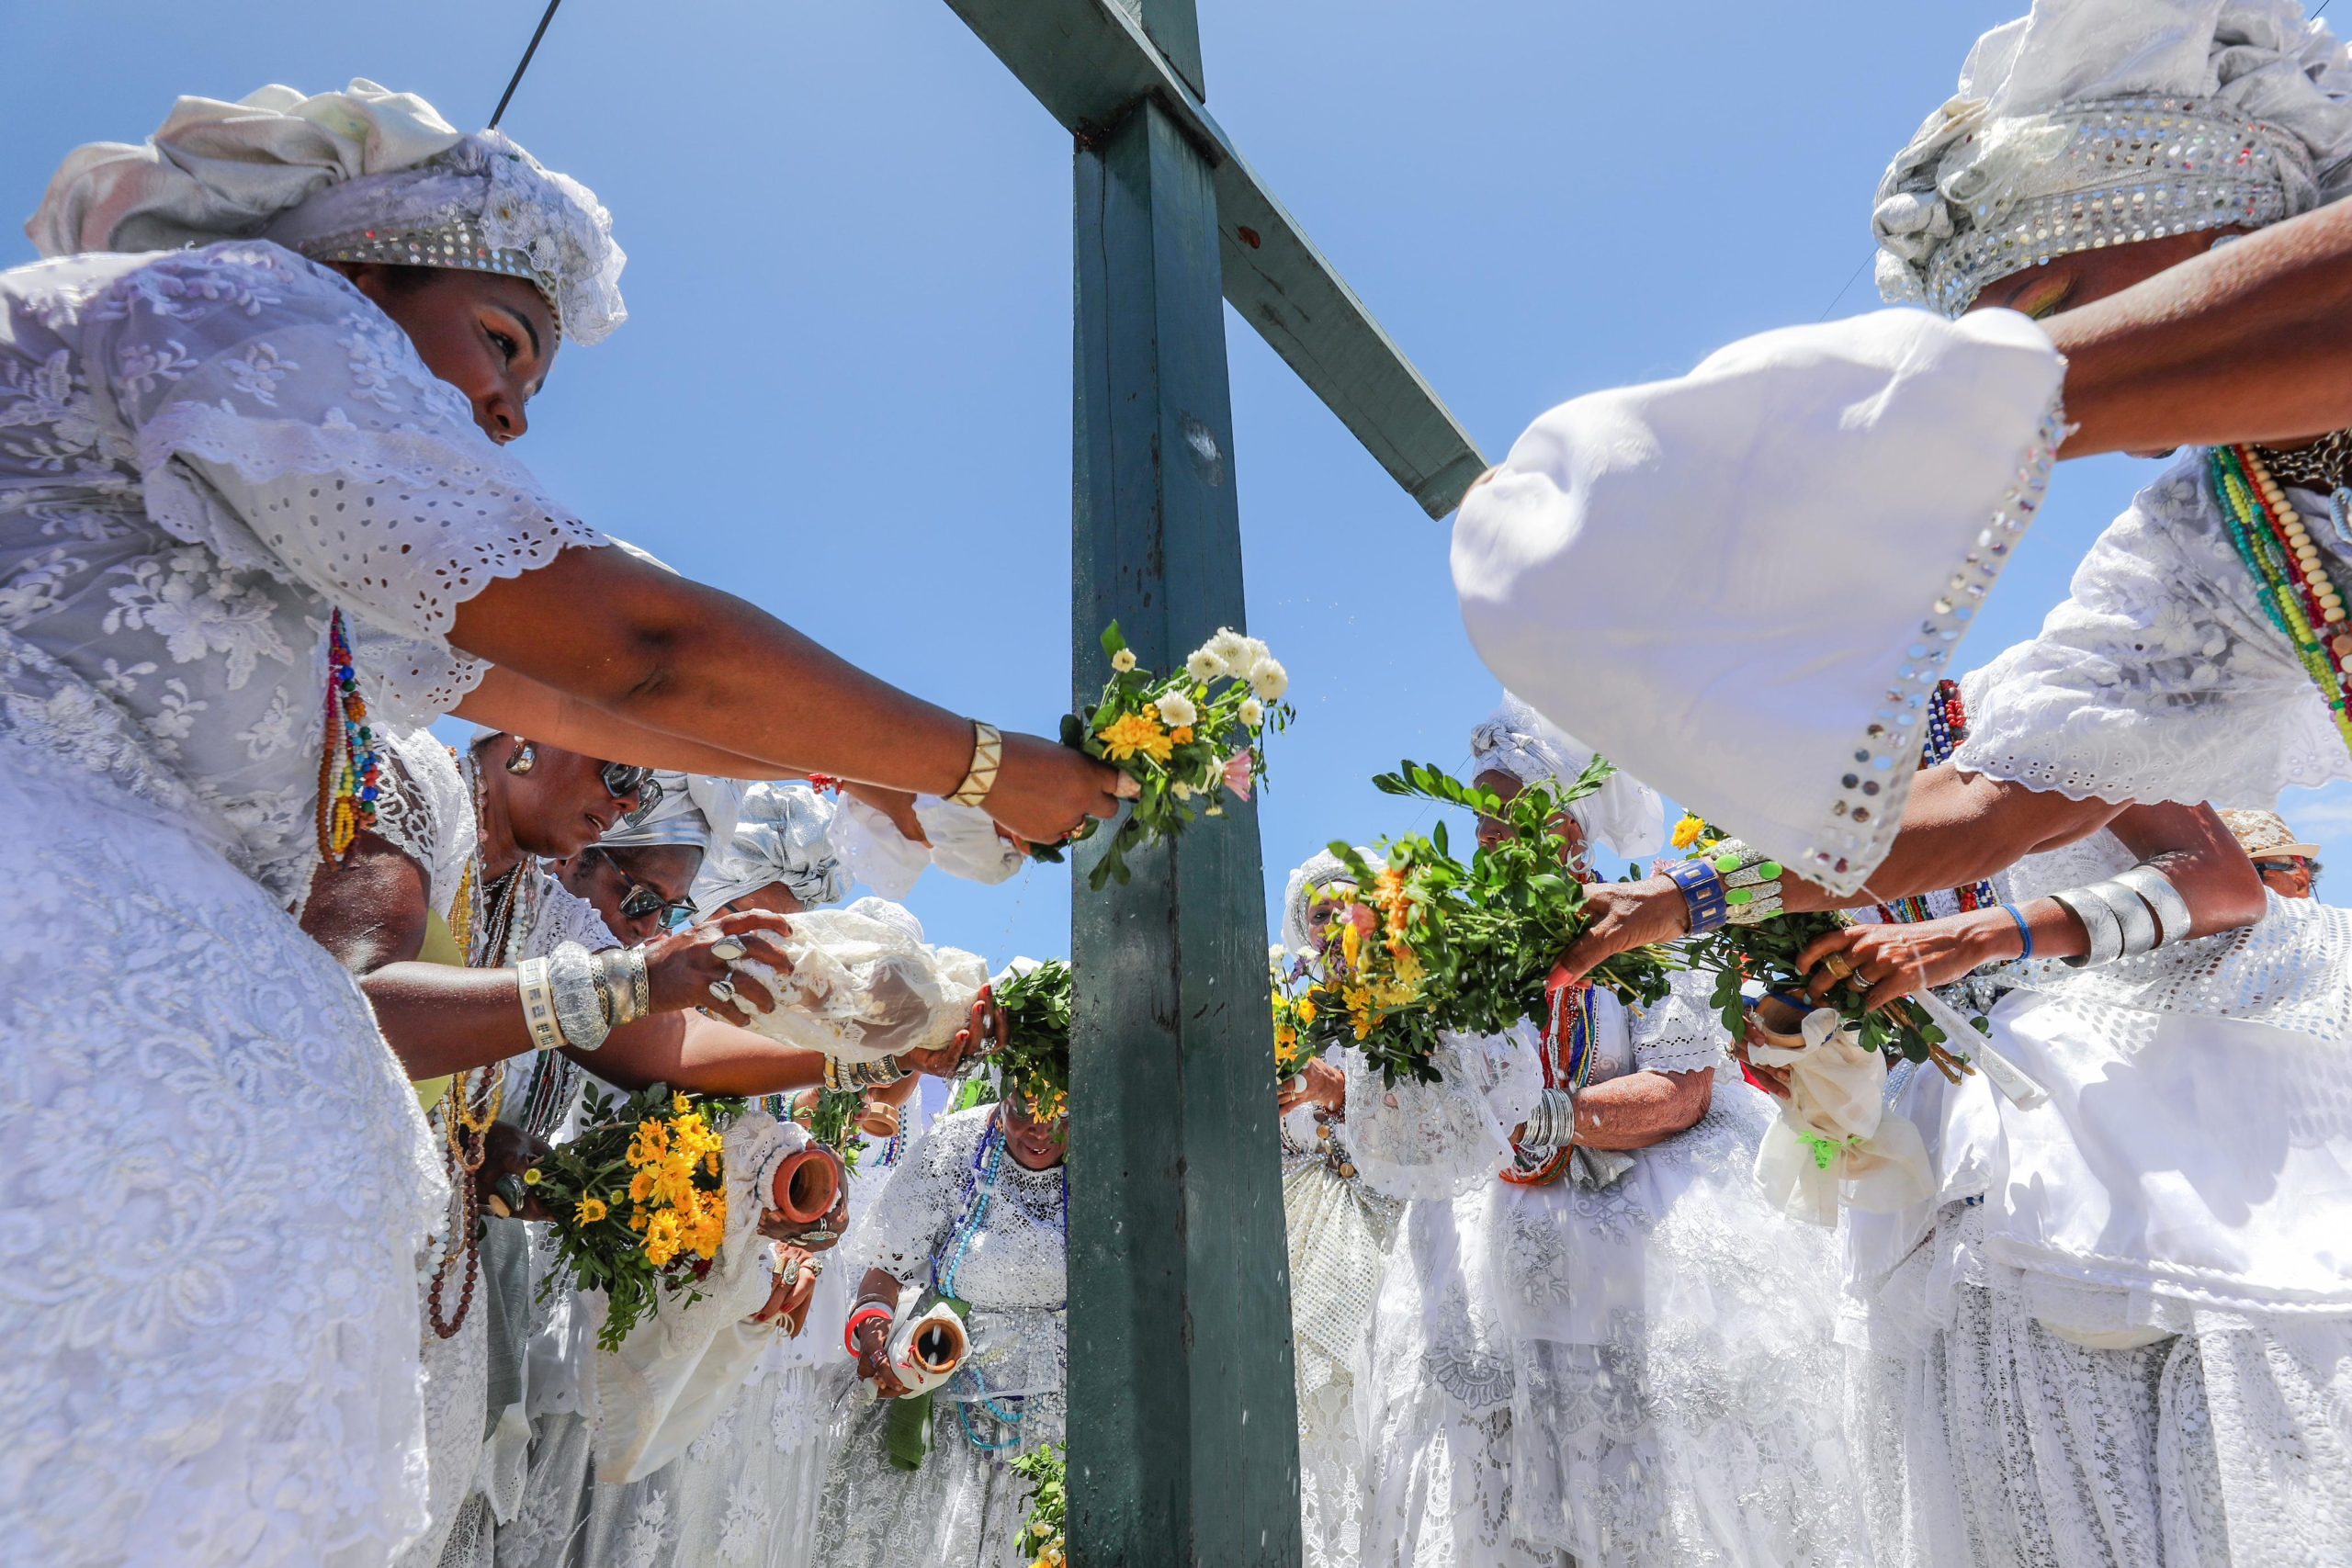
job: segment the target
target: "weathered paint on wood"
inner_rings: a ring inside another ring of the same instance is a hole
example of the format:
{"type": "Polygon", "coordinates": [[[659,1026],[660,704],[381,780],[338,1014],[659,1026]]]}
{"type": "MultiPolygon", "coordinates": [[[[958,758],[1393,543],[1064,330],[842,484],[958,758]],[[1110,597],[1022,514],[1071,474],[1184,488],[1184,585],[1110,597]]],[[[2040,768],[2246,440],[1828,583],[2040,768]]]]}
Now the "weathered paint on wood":
{"type": "MultiPolygon", "coordinates": [[[[1254,807],[1236,803],[1226,819],[1133,856],[1134,880],[1091,895],[1081,880],[1094,855],[1081,850],[1071,945],[1077,985],[1073,1037],[1069,1317],[1071,1541],[1078,1568],[1295,1568],[1301,1554],[1285,1238],[1273,1100],[1261,868],[1254,807]]],[[[1077,151],[1073,592],[1076,694],[1088,701],[1108,673],[1096,636],[1114,617],[1146,666],[1168,671],[1218,626],[1245,626],[1214,184],[1207,163],[1174,116],[1153,98],[1077,151]]]]}

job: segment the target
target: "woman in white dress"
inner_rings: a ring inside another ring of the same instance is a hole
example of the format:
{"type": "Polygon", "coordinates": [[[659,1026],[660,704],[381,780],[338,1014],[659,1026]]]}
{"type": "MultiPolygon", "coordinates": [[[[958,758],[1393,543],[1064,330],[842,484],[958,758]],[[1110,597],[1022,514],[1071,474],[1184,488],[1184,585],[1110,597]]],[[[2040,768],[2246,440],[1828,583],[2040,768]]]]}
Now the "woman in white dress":
{"type": "MultiPolygon", "coordinates": [[[[1836,1269],[1830,1237],[1774,1213],[1749,1174],[1768,1113],[1726,1068],[1711,976],[1684,973],[1660,1004],[1634,1010],[1596,991],[1567,1009],[1565,1040],[1451,1040],[1441,1086],[1350,1082],[1350,1122],[1363,1178],[1414,1196],[1374,1321],[1375,1414],[1366,1562],[1383,1565],[1466,1564],[1838,1564],[1868,1561],[1837,1412],[1836,1269]],[[1574,1117],[1570,1145],[1515,1148],[1525,1123],[1574,1117]]],[[[1479,784],[1507,797],[1533,782],[1575,779],[1591,753],[1512,699],[1473,735],[1479,784]]],[[[1638,854],[1658,846],[1664,823],[1657,795],[1623,774],[1570,810],[1574,841],[1638,854]]]]}
{"type": "MultiPolygon", "coordinates": [[[[1388,1255],[1396,1238],[1402,1203],[1358,1179],[1347,1129],[1347,1090],[1358,1053],[1340,1046],[1310,1062],[1278,1090],[1298,1422],[1304,1560],[1309,1568],[1348,1568],[1361,1561],[1366,1439],[1363,1388],[1369,1380],[1369,1328],[1388,1255]]],[[[1311,964],[1320,957],[1324,909],[1344,906],[1353,892],[1352,873],[1327,851],[1293,871],[1287,884],[1279,962],[1311,964]]]]}
{"type": "Polygon", "coordinates": [[[1067,1115],[1037,1115],[1018,1086],[1003,1100],[945,1115],[917,1144],[869,1216],[856,1256],[871,1262],[851,1310],[859,1372],[875,1389],[854,1393],[824,1484],[814,1560],[827,1568],[892,1568],[917,1562],[935,1568],[1026,1568],[1027,1483],[1010,1465],[1018,1456],[1063,1440],[1066,1417],[1067,1115]],[[967,1303],[970,1353],[958,1372],[931,1393],[927,1450],[911,1471],[895,1463],[889,1449],[898,1389],[882,1355],[893,1325],[932,1291],[967,1303]]]}
{"type": "Polygon", "coordinates": [[[1005,739],[889,690],[738,602],[611,551],[504,452],[563,335],[592,344],[619,321],[619,254],[594,199],[496,135],[462,136],[420,101],[363,84],[311,100],[276,87],[242,106],[184,98],[156,144],[91,146],[67,161],[29,229],[48,259],[0,276],[0,818],[9,822],[18,894],[0,920],[0,1140],[14,1149],[73,1148],[73,1181],[23,1161],[0,1184],[0,1328],[22,1359],[0,1397],[7,1552],[38,1562],[380,1562],[425,1524],[413,1261],[444,1190],[416,1102],[350,976],[294,924],[316,863],[367,818],[377,732],[426,722],[457,704],[587,754],[695,767],[698,735],[754,754],[769,772],[814,767],[901,788],[981,794],[1025,838],[1050,840],[1112,800],[1113,775],[1042,739],[1005,739]]]}

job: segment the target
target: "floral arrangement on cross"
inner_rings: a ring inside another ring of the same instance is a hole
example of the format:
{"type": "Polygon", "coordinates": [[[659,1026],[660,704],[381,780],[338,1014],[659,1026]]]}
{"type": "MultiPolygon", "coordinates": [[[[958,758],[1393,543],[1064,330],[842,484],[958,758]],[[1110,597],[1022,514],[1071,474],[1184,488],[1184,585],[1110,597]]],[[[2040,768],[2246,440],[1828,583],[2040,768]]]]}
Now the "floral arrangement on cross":
{"type": "MultiPolygon", "coordinates": [[[[1284,702],[1288,673],[1262,641],[1225,627],[1189,656],[1182,672],[1163,676],[1142,668],[1115,621],[1100,638],[1112,671],[1097,701],[1062,721],[1062,741],[1112,764],[1137,783],[1140,791],[1089,877],[1091,887],[1130,880],[1126,854],[1147,841],[1173,838],[1200,815],[1221,817],[1227,794],[1245,802],[1265,776],[1263,739],[1267,730],[1286,728],[1295,711],[1284,702]]],[[[1062,846],[1035,846],[1033,859],[1061,861],[1062,846]]],[[[1091,837],[1096,825],[1089,822],[1072,842],[1091,837]]]]}
{"type": "MultiPolygon", "coordinates": [[[[1441,1032],[1493,1035],[1522,1021],[1549,1020],[1549,979],[1560,955],[1589,922],[1583,883],[1566,866],[1568,840],[1560,827],[1566,806],[1597,791],[1614,770],[1598,759],[1574,783],[1531,784],[1509,802],[1426,764],[1408,761],[1373,781],[1383,793],[1464,808],[1507,824],[1511,832],[1464,862],[1453,854],[1445,828],[1382,841],[1386,865],[1378,868],[1345,841],[1329,846],[1357,879],[1352,896],[1327,888],[1317,901],[1330,910],[1312,985],[1292,1008],[1302,1043],[1317,1050],[1341,1043],[1355,1045],[1391,1084],[1400,1078],[1436,1081],[1434,1058],[1441,1032]]],[[[1668,994],[1669,962],[1663,949],[1644,946],[1607,960],[1589,978],[1634,1003],[1653,1003],[1668,994]]]]}

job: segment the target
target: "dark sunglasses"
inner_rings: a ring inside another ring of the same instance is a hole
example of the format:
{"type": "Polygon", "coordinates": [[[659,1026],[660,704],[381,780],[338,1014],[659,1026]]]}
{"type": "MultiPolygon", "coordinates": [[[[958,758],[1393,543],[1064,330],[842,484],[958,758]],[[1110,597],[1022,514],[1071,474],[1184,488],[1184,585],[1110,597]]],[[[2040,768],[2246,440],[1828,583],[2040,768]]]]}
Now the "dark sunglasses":
{"type": "Polygon", "coordinates": [[[2315,878],[2320,871],[2319,863],[2300,857],[2257,859],[2253,863],[2257,873],[2274,873],[2284,874],[2298,870],[2303,870],[2315,878]]]}
{"type": "Polygon", "coordinates": [[[593,847],[582,853],[596,853],[624,882],[624,891],[618,906],[622,915],[629,920],[641,920],[659,914],[664,928],[674,930],[691,921],[697,910],[690,900],[666,900],[657,891],[630,876],[609,854],[593,847]]]}
{"type": "Polygon", "coordinates": [[[601,780],[608,794],[616,800],[636,796],[639,804],[623,817],[623,823],[633,824],[640,821],[655,808],[663,797],[663,788],[651,767],[607,761],[601,765],[601,780]]]}

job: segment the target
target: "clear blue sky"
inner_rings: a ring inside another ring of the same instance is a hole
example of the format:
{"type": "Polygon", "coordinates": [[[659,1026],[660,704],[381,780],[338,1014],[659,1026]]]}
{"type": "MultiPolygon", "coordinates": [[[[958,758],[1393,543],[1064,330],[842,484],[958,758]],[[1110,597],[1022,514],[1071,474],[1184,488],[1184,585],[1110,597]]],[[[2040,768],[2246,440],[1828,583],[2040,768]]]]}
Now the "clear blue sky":
{"type": "MultiPolygon", "coordinates": [[[[745,594],[895,682],[1003,725],[1050,731],[1069,695],[1069,142],[940,0],[745,4],[743,0],[568,0],[506,122],[543,160],[592,184],[616,214],[633,321],[605,346],[564,354],[521,452],[560,498],[692,574],[745,594]]],[[[1815,0],[1802,8],[1715,2],[1612,9],[1554,0],[1200,0],[1211,110],[1492,456],[1547,405],[1594,387],[1672,374],[1739,334],[1869,307],[1867,210],[1886,157],[1950,88],[1969,42],[2023,2],[1815,0]]],[[[1461,632],[1445,570],[1446,526],[1423,517],[1245,326],[1227,314],[1250,624],[1289,662],[1301,720],[1278,748],[1261,819],[1272,903],[1288,866],[1332,837],[1369,838],[1411,819],[1364,781],[1403,755],[1453,765],[1496,692],[1461,632]]],[[[151,131],[179,92],[233,97],[272,80],[318,92],[359,73],[427,96],[461,127],[484,121],[539,11],[539,0],[410,0],[374,6],[3,0],[15,76],[0,103],[0,192],[26,213],[69,146],[151,131]]],[[[2120,459],[2064,466],[2052,502],[1966,652],[1978,661],[2031,628],[2143,469],[2120,459]]],[[[1066,952],[1069,874],[1044,867],[993,891],[928,875],[913,901],[936,938],[1002,958],[1066,952]]],[[[2352,878],[2352,793],[2287,803],[2352,878]]],[[[11,233],[0,263],[30,256],[11,233]]]]}

